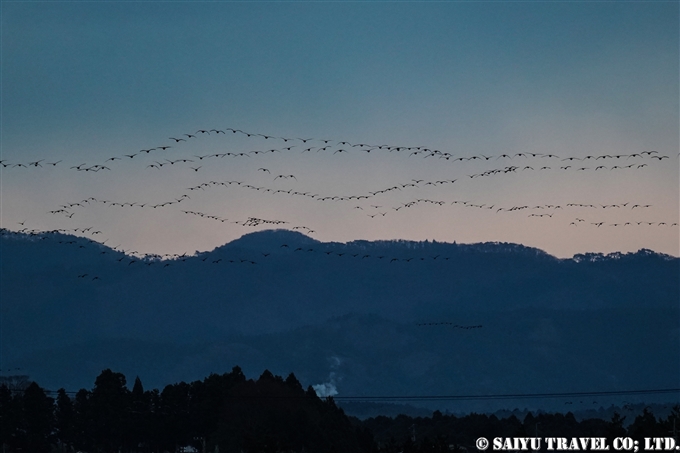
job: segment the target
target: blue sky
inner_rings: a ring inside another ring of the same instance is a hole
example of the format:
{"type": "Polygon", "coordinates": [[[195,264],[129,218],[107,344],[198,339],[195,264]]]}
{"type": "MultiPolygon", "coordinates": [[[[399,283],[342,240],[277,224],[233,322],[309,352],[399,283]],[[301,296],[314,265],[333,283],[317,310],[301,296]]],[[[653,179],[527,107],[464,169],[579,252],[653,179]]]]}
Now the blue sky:
{"type": "Polygon", "coordinates": [[[462,242],[507,241],[538,247],[561,257],[583,252],[633,251],[643,247],[679,256],[679,218],[678,2],[2,2],[2,137],[1,226],[12,230],[92,227],[102,231],[101,239],[129,250],[167,254],[210,249],[261,227],[241,225],[250,216],[314,229],[311,236],[321,240],[386,239],[431,239],[462,242]],[[284,138],[313,138],[308,142],[232,134],[201,134],[178,144],[169,138],[226,127],[284,138]],[[102,202],[71,208],[73,217],[48,212],[89,197],[137,205],[113,208],[102,202]],[[416,179],[423,183],[358,200],[318,201],[320,197],[368,194],[416,179]],[[338,143],[424,147],[439,153],[392,150],[344,145],[338,143]],[[238,157],[197,157],[228,152],[237,154],[270,149],[282,151],[238,157]],[[191,198],[162,208],[138,207],[177,199],[186,193],[191,198]],[[78,171],[71,166],[105,164],[112,170],[78,171]],[[190,189],[209,181],[243,183],[190,189]],[[191,211],[229,219],[222,222],[181,211],[191,211]],[[563,158],[624,155],[572,162],[563,158]],[[471,177],[515,165],[515,171],[471,177]],[[164,145],[174,147],[141,154],[140,150],[164,145]],[[273,194],[275,190],[297,191],[308,195],[273,194]],[[42,167],[14,166],[40,160],[42,167]],[[572,204],[595,204],[598,208],[566,207],[572,204]],[[455,183],[424,185],[428,182],[455,179],[455,183]],[[652,149],[659,153],[629,157],[652,149]],[[491,158],[454,161],[481,155],[491,158]]]}

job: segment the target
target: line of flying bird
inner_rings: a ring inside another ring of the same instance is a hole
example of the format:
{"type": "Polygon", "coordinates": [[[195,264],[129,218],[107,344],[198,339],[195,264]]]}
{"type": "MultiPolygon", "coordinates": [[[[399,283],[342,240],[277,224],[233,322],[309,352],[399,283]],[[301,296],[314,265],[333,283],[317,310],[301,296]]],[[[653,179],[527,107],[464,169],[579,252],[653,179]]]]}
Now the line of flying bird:
{"type": "MultiPolygon", "coordinates": [[[[442,200],[422,199],[416,199],[391,208],[395,212],[424,203],[439,205],[460,205],[464,207],[490,210],[496,213],[538,209],[555,211],[567,208],[616,209],[627,208],[631,210],[650,208],[652,204],[634,204],[630,202],[607,204],[600,204],[568,203],[563,206],[549,204],[532,206],[528,205],[505,207],[485,203],[477,204],[464,200],[455,200],[451,202],[442,200]]],[[[233,185],[252,190],[274,193],[283,193],[295,196],[304,196],[320,201],[344,201],[368,199],[384,193],[409,187],[422,187],[417,184],[425,183],[421,186],[438,185],[455,182],[455,180],[440,180],[436,181],[412,180],[412,182],[393,186],[363,195],[342,196],[323,196],[298,191],[258,187],[238,181],[212,181],[188,188],[187,191],[204,190],[211,187],[220,186],[227,187],[233,185]]],[[[179,203],[190,198],[188,194],[183,194],[178,198],[173,200],[155,204],[138,202],[118,202],[107,200],[102,200],[92,197],[76,202],[66,204],[55,210],[48,212],[52,214],[64,214],[71,218],[73,208],[86,206],[92,203],[100,203],[115,207],[122,207],[161,208],[179,203]]],[[[245,221],[235,221],[230,223],[240,224],[246,226],[258,226],[264,224],[283,224],[289,222],[281,220],[249,219],[245,221]]],[[[203,212],[187,210],[181,212],[225,223],[228,219],[203,212]]],[[[638,225],[646,223],[650,224],[657,223],[664,225],[677,226],[675,222],[653,222],[636,220],[622,223],[622,225],[637,223],[638,225]]],[[[371,218],[384,217],[388,214],[384,211],[366,215],[371,218]]],[[[541,214],[529,214],[528,217],[553,217],[554,212],[541,214]]],[[[370,205],[374,210],[383,206],[370,205]]],[[[360,206],[355,206],[354,209],[365,210],[360,206]]],[[[305,227],[310,232],[315,232],[311,228],[305,227]]]]}
{"type": "Polygon", "coordinates": [[[481,325],[459,325],[452,322],[430,322],[428,323],[416,323],[417,326],[450,326],[453,328],[463,329],[465,330],[474,329],[478,329],[484,327],[481,325]]]}
{"type": "MultiPolygon", "coordinates": [[[[351,149],[358,148],[362,151],[368,153],[377,150],[381,150],[389,152],[408,152],[409,156],[417,156],[422,154],[424,158],[435,157],[453,162],[474,161],[489,161],[493,160],[523,158],[558,159],[564,162],[585,161],[606,159],[627,160],[631,158],[642,158],[646,157],[660,161],[671,158],[666,155],[661,155],[657,150],[648,150],[626,154],[593,154],[580,157],[573,156],[564,157],[551,153],[521,152],[515,153],[504,153],[497,155],[489,155],[481,154],[469,156],[456,156],[451,153],[423,146],[411,146],[380,144],[354,143],[345,140],[339,141],[328,139],[300,138],[289,138],[257,133],[246,132],[240,129],[228,128],[224,129],[200,129],[192,134],[185,133],[178,137],[168,137],[175,145],[192,140],[205,135],[228,135],[227,132],[244,135],[248,137],[260,137],[266,139],[282,140],[284,143],[293,142],[305,145],[309,142],[324,144],[324,146],[311,146],[303,149],[301,153],[316,151],[328,151],[333,154],[347,154],[351,149]]],[[[140,149],[132,153],[109,157],[104,163],[89,166],[85,163],[69,167],[78,171],[95,172],[112,169],[104,164],[121,160],[133,160],[136,156],[158,151],[168,151],[173,145],[161,145],[156,147],[140,149]]],[[[286,147],[244,152],[228,152],[191,156],[200,160],[213,157],[248,157],[254,155],[288,151],[292,152],[298,145],[292,145],[286,147]]],[[[12,163],[5,159],[0,161],[0,165],[4,168],[41,168],[50,166],[55,167],[64,160],[50,161],[44,159],[23,163],[12,163]]],[[[175,160],[167,159],[163,162],[155,161],[146,168],[160,168],[166,165],[173,165],[179,163],[193,163],[195,159],[185,158],[175,160]]],[[[641,167],[634,164],[623,166],[616,166],[609,169],[641,167]]],[[[195,171],[202,167],[190,167],[195,171]]],[[[607,167],[597,166],[596,169],[603,169],[607,167]]],[[[568,169],[570,166],[563,166],[562,169],[568,169]]],[[[582,167],[577,170],[584,170],[588,168],[582,167]]],[[[549,169],[544,166],[540,169],[549,169]]]]}
{"type": "MultiPolygon", "coordinates": [[[[360,195],[344,195],[322,196],[317,193],[306,192],[290,189],[286,190],[263,186],[257,186],[239,181],[211,181],[187,188],[189,192],[206,189],[219,186],[228,187],[232,185],[264,193],[279,194],[307,197],[319,201],[347,201],[367,199],[396,190],[442,185],[455,183],[457,179],[447,180],[426,181],[421,179],[414,179],[407,183],[402,183],[375,191],[370,191],[360,195]]],[[[64,213],[68,215],[72,214],[69,210],[75,207],[83,207],[90,202],[107,204],[111,206],[128,207],[141,207],[156,208],[168,206],[190,198],[188,194],[184,193],[178,198],[160,203],[136,202],[118,202],[107,200],[102,200],[92,197],[76,202],[68,203],[60,206],[58,210],[47,211],[52,214],[64,213]]],[[[528,206],[498,207],[493,204],[475,204],[469,201],[454,200],[451,204],[461,204],[468,207],[473,207],[493,209],[497,212],[504,211],[510,212],[523,209],[541,209],[541,206],[528,206]]],[[[399,206],[391,208],[396,211],[422,203],[428,203],[442,205],[450,203],[442,200],[419,199],[403,203],[399,206]]],[[[639,208],[647,208],[653,206],[649,204],[632,204],[627,202],[619,204],[600,205],[603,209],[626,207],[630,204],[632,209],[639,208]]],[[[566,207],[580,207],[597,208],[594,204],[567,203],[566,207]]],[[[561,205],[543,205],[547,208],[562,209],[561,205]]],[[[364,209],[359,206],[354,209],[364,209]]]]}

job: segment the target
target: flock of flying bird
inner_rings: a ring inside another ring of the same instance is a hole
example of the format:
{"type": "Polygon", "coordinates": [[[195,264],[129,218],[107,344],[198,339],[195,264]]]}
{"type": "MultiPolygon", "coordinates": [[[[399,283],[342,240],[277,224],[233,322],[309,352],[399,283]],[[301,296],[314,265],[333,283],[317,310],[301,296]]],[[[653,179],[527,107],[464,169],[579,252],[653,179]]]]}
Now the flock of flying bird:
{"type": "MultiPolygon", "coordinates": [[[[239,134],[249,137],[261,137],[267,140],[278,140],[297,144],[284,147],[244,152],[228,152],[203,155],[195,155],[174,160],[165,158],[147,165],[147,168],[155,168],[182,163],[193,163],[207,158],[246,157],[262,154],[280,152],[293,152],[293,148],[303,148],[310,142],[325,145],[323,146],[310,146],[302,149],[301,153],[327,151],[333,154],[348,153],[352,150],[368,153],[376,151],[397,152],[406,152],[410,156],[422,155],[423,159],[434,157],[452,162],[475,161],[487,161],[503,159],[527,158],[556,159],[562,162],[587,162],[611,159],[622,162],[632,158],[638,159],[646,157],[661,161],[670,157],[655,150],[649,150],[627,154],[610,154],[562,157],[552,153],[544,154],[524,152],[510,154],[461,156],[457,157],[448,152],[421,146],[408,146],[381,144],[353,143],[328,139],[301,138],[281,137],[257,133],[246,132],[240,129],[227,128],[223,129],[200,129],[192,134],[186,133],[179,137],[168,137],[176,145],[206,135],[239,134]]],[[[132,160],[137,156],[155,154],[174,147],[166,144],[150,148],[141,149],[131,153],[110,157],[101,164],[89,165],[85,163],[69,167],[79,171],[94,172],[112,169],[104,164],[121,160],[132,160]]],[[[47,162],[45,158],[24,163],[13,163],[6,160],[0,160],[0,164],[4,168],[42,168],[43,164],[54,167],[63,161],[47,162]]],[[[596,170],[605,169],[612,170],[630,168],[643,168],[648,164],[626,164],[609,167],[598,165],[591,169],[596,170]]],[[[582,171],[592,168],[567,165],[561,165],[560,169],[564,170],[572,168],[582,171]]],[[[539,170],[553,168],[546,166],[540,166],[539,170]]],[[[521,169],[535,169],[530,166],[525,166],[521,169]]],[[[506,167],[505,171],[509,168],[519,169],[522,167],[506,167]]],[[[191,167],[193,171],[198,171],[198,167],[191,167]]]]}
{"type": "MultiPolygon", "coordinates": [[[[458,205],[468,208],[487,209],[496,213],[505,212],[515,212],[527,210],[550,210],[554,211],[575,208],[600,209],[645,209],[653,206],[649,204],[633,204],[629,202],[614,204],[600,204],[568,203],[563,206],[550,204],[540,205],[499,206],[495,204],[477,204],[467,200],[455,200],[451,201],[426,199],[419,198],[408,202],[403,202],[386,210],[379,210],[385,206],[379,205],[369,205],[365,209],[378,211],[366,215],[371,218],[380,216],[385,217],[389,211],[397,212],[402,209],[408,208],[421,204],[428,204],[440,206],[449,205],[458,205]]],[[[404,183],[359,195],[333,196],[323,196],[306,192],[301,192],[290,189],[286,190],[269,188],[262,186],[256,186],[239,181],[211,181],[187,188],[188,191],[205,190],[216,186],[228,187],[232,186],[272,194],[285,194],[293,196],[304,197],[323,202],[338,202],[367,199],[396,190],[421,187],[420,182],[424,186],[431,185],[435,186],[448,183],[453,184],[456,180],[433,181],[413,180],[408,183],[404,183]]],[[[159,203],[125,202],[102,200],[92,197],[62,205],[57,209],[49,211],[50,214],[61,214],[72,219],[74,213],[74,208],[81,208],[98,203],[113,207],[130,207],[156,209],[177,204],[190,198],[189,193],[184,193],[180,197],[159,203]]],[[[230,222],[246,226],[258,226],[264,224],[280,225],[291,222],[277,219],[270,220],[251,218],[245,221],[239,220],[230,222]]],[[[644,225],[677,226],[678,222],[651,222],[646,220],[617,223],[609,223],[610,226],[644,225]]],[[[216,215],[197,211],[183,210],[183,213],[194,215],[207,219],[217,220],[223,223],[229,219],[216,215]]],[[[527,217],[552,217],[554,213],[531,213],[527,217]]],[[[576,217],[570,224],[576,226],[585,220],[576,217]]],[[[602,226],[606,222],[589,222],[597,227],[602,226]]],[[[304,226],[310,234],[315,230],[304,226]]],[[[365,210],[361,205],[352,209],[365,210]]]]}
{"type": "MultiPolygon", "coordinates": [[[[424,188],[460,184],[463,180],[529,171],[559,170],[588,171],[640,170],[649,166],[649,162],[666,160],[670,157],[651,150],[625,154],[592,154],[581,157],[525,152],[488,155],[456,156],[448,152],[421,146],[356,143],[335,140],[277,136],[247,132],[240,129],[200,129],[195,132],[169,137],[170,143],[109,157],[101,163],[71,165],[68,169],[83,172],[115,171],[119,162],[138,162],[145,156],[154,159],[151,163],[145,161],[140,164],[151,170],[187,166],[189,171],[198,172],[212,159],[235,158],[251,158],[276,153],[306,153],[348,154],[352,152],[406,154],[410,157],[433,158],[452,163],[472,162],[523,161],[518,165],[507,165],[452,179],[429,180],[414,179],[363,193],[348,195],[316,193],[308,190],[253,184],[237,180],[217,181],[211,180],[188,188],[178,197],[160,202],[140,201],[117,201],[91,197],[61,205],[48,213],[72,219],[79,210],[97,205],[133,209],[160,209],[188,203],[192,194],[217,188],[234,188],[267,194],[303,198],[321,202],[353,203],[352,210],[361,211],[371,219],[379,219],[419,205],[448,206],[485,210],[496,213],[513,213],[524,212],[528,218],[551,218],[558,212],[587,209],[594,211],[615,210],[644,211],[653,205],[629,202],[606,204],[580,203],[502,206],[495,203],[478,203],[471,200],[439,200],[427,198],[418,198],[395,205],[379,204],[362,205],[363,200],[374,199],[395,191],[402,192],[424,188]],[[231,151],[183,156],[173,156],[169,154],[182,149],[185,143],[196,141],[199,137],[237,135],[258,138],[274,142],[283,142],[282,146],[244,152],[231,151]],[[611,160],[615,165],[602,165],[611,160]]],[[[182,213],[204,219],[250,227],[287,225],[296,224],[290,220],[260,218],[251,216],[246,219],[231,220],[223,216],[186,208],[182,213]]],[[[608,222],[598,218],[590,221],[576,216],[568,226],[588,225],[597,228],[604,226],[617,227],[649,226],[678,227],[678,222],[651,219],[608,222]]],[[[165,268],[177,260],[185,261],[189,255],[146,255],[128,251],[120,261],[128,264],[141,263],[151,266],[162,263],[165,268]]],[[[62,165],[64,159],[52,160],[41,159],[25,163],[0,160],[1,167],[12,169],[50,168],[62,165]]],[[[284,182],[298,184],[298,176],[288,173],[273,173],[269,168],[259,167],[255,173],[270,176],[273,184],[284,182]]],[[[427,257],[402,258],[351,254],[355,258],[385,259],[390,262],[423,260],[427,257]]],[[[19,233],[49,237],[49,233],[68,231],[64,229],[41,232],[25,228],[19,233]]],[[[71,228],[72,233],[95,235],[103,232],[91,228],[71,228]]],[[[307,226],[294,226],[292,230],[300,230],[311,235],[315,230],[307,226]]],[[[255,264],[253,259],[238,258],[229,262],[255,264]]],[[[325,250],[321,253],[343,256],[346,252],[325,250]]],[[[223,259],[211,260],[210,264],[219,264],[223,259]]],[[[77,277],[84,278],[89,274],[81,273],[77,277]]],[[[264,259],[271,253],[262,252],[264,259]]],[[[3,235],[10,230],[3,229],[3,235]]]]}
{"type": "Polygon", "coordinates": [[[482,328],[484,326],[480,325],[461,325],[455,324],[452,322],[430,322],[428,323],[416,323],[417,326],[450,326],[453,328],[463,329],[465,330],[482,328]]]}

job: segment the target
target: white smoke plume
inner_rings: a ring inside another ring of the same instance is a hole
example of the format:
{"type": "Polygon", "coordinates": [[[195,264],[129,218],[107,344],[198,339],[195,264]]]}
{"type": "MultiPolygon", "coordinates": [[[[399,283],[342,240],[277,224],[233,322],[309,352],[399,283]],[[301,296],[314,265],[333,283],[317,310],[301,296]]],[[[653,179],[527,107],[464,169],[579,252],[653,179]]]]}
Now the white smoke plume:
{"type": "Polygon", "coordinates": [[[328,381],[323,383],[312,386],[318,397],[325,398],[330,396],[334,396],[338,394],[337,388],[336,384],[343,378],[337,376],[336,370],[342,363],[342,359],[336,356],[332,356],[328,358],[330,365],[331,372],[330,370],[328,381]]]}

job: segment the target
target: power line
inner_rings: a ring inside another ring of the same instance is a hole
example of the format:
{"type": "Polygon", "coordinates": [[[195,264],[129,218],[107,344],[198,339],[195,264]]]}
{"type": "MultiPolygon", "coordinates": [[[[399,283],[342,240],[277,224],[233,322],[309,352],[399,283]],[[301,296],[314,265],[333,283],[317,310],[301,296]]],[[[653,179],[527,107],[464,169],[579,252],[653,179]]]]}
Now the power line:
{"type": "MultiPolygon", "coordinates": [[[[335,400],[344,401],[428,401],[465,400],[488,400],[521,399],[565,398],[572,397],[645,395],[668,394],[680,394],[680,388],[670,388],[668,389],[626,390],[614,391],[572,392],[537,393],[498,394],[478,395],[418,395],[414,396],[404,395],[363,395],[341,396],[335,395],[331,397],[335,400]]],[[[230,398],[304,398],[305,396],[251,395],[245,396],[235,395],[230,398]]],[[[43,389],[44,393],[55,394],[59,391],[43,389]]],[[[76,394],[79,392],[73,391],[65,391],[66,394],[76,394]]],[[[15,392],[21,392],[24,390],[18,389],[9,389],[15,392]]]]}
{"type": "Polygon", "coordinates": [[[669,389],[632,390],[610,391],[584,392],[539,393],[505,394],[473,395],[432,395],[410,396],[334,396],[334,400],[355,400],[359,401],[363,400],[388,401],[419,401],[434,400],[438,401],[445,400],[491,400],[514,399],[564,398],[569,397],[600,396],[646,395],[659,394],[672,394],[676,393],[680,394],[680,388],[673,388],[669,389]]]}

